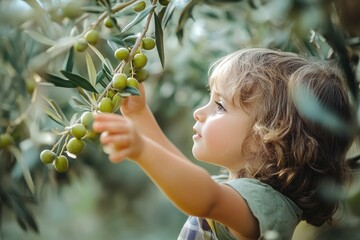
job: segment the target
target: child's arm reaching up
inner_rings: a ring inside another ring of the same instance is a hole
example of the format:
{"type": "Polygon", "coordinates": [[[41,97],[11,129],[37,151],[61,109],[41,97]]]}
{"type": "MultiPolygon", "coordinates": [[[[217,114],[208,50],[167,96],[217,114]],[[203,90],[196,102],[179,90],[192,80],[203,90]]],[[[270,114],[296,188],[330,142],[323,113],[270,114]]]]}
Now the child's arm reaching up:
{"type": "Polygon", "coordinates": [[[148,175],[153,181],[173,202],[176,205],[187,214],[215,220],[224,224],[236,235],[245,239],[254,239],[258,237],[259,233],[259,227],[257,221],[252,214],[244,199],[229,186],[216,183],[212,180],[207,171],[189,161],[181,154],[177,154],[172,145],[161,145],[164,141],[162,135],[157,132],[142,134],[137,123],[132,122],[132,118],[125,118],[119,115],[113,114],[99,114],[95,116],[95,121],[93,127],[95,131],[107,133],[101,135],[101,141],[103,145],[113,145],[113,150],[109,155],[109,159],[114,162],[119,162],[125,158],[129,158],[135,161],[148,175]]]}
{"type": "Polygon", "coordinates": [[[131,119],[137,130],[142,134],[147,137],[151,139],[156,139],[157,143],[163,146],[173,153],[184,157],[183,153],[171,143],[168,139],[164,134],[157,122],[149,107],[146,103],[145,93],[143,84],[139,85],[140,96],[131,96],[123,99],[121,107],[121,112],[125,118],[131,119]]]}

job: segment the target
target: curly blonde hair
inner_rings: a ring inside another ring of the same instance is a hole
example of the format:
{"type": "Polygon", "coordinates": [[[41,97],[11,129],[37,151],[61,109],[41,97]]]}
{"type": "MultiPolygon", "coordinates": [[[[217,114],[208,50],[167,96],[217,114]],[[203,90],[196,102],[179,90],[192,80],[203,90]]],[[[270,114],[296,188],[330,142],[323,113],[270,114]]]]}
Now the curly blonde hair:
{"type": "Polygon", "coordinates": [[[244,142],[243,151],[246,167],[237,173],[237,177],[249,177],[256,178],[269,185],[294,201],[303,211],[303,219],[314,226],[320,226],[327,221],[329,222],[338,207],[338,202],[324,198],[319,188],[324,181],[330,180],[337,184],[342,184],[346,178],[348,172],[348,168],[345,160],[346,154],[352,142],[352,137],[346,134],[342,135],[323,127],[320,123],[309,120],[300,114],[293,99],[293,93],[296,87],[300,84],[311,90],[323,107],[329,109],[340,117],[346,122],[350,122],[352,118],[352,113],[348,94],[342,80],[341,76],[334,66],[328,63],[314,61],[293,53],[258,48],[241,50],[220,59],[211,66],[210,71],[209,85],[211,89],[225,86],[233,105],[244,108],[248,112],[253,121],[253,127],[244,142]],[[254,167],[254,159],[260,160],[262,165],[254,167]],[[256,151],[249,145],[255,142],[257,147],[256,151]]]}

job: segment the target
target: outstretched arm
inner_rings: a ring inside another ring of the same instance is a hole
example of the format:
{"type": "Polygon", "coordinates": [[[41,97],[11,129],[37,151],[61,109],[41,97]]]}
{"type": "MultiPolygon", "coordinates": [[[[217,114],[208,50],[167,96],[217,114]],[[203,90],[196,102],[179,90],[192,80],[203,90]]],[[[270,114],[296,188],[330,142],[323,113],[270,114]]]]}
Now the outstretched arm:
{"type": "Polygon", "coordinates": [[[176,148],[171,141],[170,142],[161,129],[156,120],[148,105],[146,104],[146,100],[144,87],[143,83],[139,85],[140,96],[131,96],[124,99],[121,107],[121,111],[124,117],[130,119],[134,124],[138,130],[140,132],[147,137],[151,139],[156,139],[156,142],[175,154],[184,157],[183,153],[176,148]]]}
{"type": "Polygon", "coordinates": [[[244,238],[256,238],[259,233],[258,225],[256,220],[251,213],[244,199],[229,186],[216,183],[204,169],[192,163],[181,155],[177,154],[158,143],[157,139],[151,139],[147,136],[140,134],[135,127],[136,124],[127,119],[115,114],[100,114],[95,116],[94,129],[99,132],[107,132],[101,136],[101,142],[105,145],[112,144],[115,150],[109,154],[109,159],[114,162],[119,162],[125,158],[129,158],[135,161],[148,175],[152,180],[171,200],[174,204],[187,214],[216,220],[228,226],[235,234],[244,238]]]}

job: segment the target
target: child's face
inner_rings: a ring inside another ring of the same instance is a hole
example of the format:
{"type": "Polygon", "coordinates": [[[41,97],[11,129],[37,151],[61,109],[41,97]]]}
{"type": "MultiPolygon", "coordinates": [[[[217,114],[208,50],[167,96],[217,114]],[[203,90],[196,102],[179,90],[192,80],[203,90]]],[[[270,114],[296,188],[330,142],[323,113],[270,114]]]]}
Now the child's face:
{"type": "Polygon", "coordinates": [[[212,89],[209,103],[194,111],[194,117],[196,121],[194,128],[195,133],[193,137],[194,144],[192,150],[193,154],[196,159],[206,162],[222,166],[230,170],[238,170],[243,167],[242,154],[242,148],[244,140],[250,128],[251,121],[249,116],[243,109],[234,106],[226,99],[226,95],[221,91],[212,89]]]}

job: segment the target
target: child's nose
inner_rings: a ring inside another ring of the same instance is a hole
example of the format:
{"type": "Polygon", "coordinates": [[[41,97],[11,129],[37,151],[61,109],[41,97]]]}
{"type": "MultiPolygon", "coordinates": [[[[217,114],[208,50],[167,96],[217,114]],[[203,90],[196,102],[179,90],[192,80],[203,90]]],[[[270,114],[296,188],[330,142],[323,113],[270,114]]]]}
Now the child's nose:
{"type": "Polygon", "coordinates": [[[197,109],[194,111],[193,116],[195,120],[200,122],[204,120],[204,110],[205,106],[201,107],[197,109]]]}

